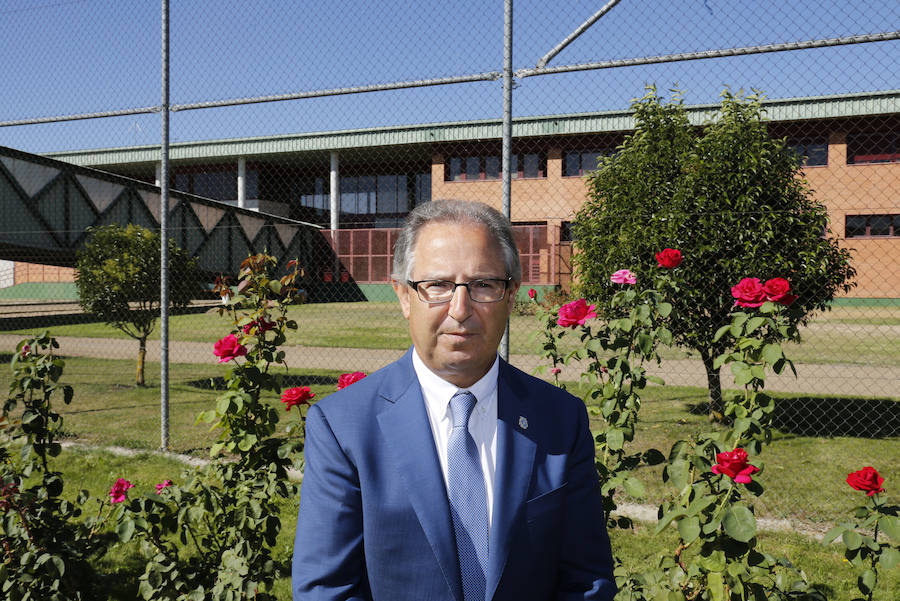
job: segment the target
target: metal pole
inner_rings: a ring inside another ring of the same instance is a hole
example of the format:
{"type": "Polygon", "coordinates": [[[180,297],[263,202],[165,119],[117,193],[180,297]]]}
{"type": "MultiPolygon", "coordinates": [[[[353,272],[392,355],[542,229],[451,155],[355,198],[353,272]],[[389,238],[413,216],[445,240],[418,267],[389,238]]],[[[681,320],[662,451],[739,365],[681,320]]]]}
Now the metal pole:
{"type": "Polygon", "coordinates": [[[339,177],[339,155],[337,151],[331,151],[330,156],[330,170],[329,189],[330,211],[330,223],[331,235],[334,252],[333,281],[338,281],[340,274],[340,258],[338,252],[340,194],[339,177]]]}
{"type": "Polygon", "coordinates": [[[169,194],[169,0],[162,0],[162,45],[161,50],[162,60],[161,99],[162,109],[160,179],[160,237],[161,241],[160,304],[160,361],[161,367],[160,378],[161,422],[161,450],[169,450],[169,420],[168,309],[169,302],[168,275],[168,234],[167,230],[169,194]]]}
{"type": "MultiPolygon", "coordinates": [[[[502,135],[502,213],[511,220],[511,148],[512,126],[512,96],[513,82],[512,59],[513,15],[513,0],[504,0],[504,56],[503,79],[503,112],[502,135]]],[[[500,355],[504,360],[509,361],[509,321],[507,321],[506,328],[500,343],[500,355]]]]}
{"type": "Polygon", "coordinates": [[[560,52],[610,10],[618,4],[621,0],[611,0],[581,25],[576,30],[540,59],[537,64],[537,69],[541,69],[560,52]]]}

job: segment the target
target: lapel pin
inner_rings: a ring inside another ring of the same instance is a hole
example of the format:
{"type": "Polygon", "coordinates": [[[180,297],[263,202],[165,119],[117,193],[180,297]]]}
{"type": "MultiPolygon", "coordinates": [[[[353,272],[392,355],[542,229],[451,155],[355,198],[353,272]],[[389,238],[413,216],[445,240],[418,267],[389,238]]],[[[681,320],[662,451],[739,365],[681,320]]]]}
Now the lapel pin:
{"type": "Polygon", "coordinates": [[[518,424],[519,426],[522,430],[526,430],[528,427],[528,420],[523,416],[519,416],[518,420],[518,424]]]}

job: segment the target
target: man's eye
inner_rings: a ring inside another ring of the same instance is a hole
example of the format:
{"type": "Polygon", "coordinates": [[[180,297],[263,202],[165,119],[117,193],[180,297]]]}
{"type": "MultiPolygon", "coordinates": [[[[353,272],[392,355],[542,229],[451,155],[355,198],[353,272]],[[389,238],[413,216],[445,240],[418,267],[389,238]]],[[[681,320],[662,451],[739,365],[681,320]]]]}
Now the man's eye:
{"type": "Polygon", "coordinates": [[[432,282],[428,282],[424,283],[425,289],[431,292],[438,292],[445,291],[452,288],[452,283],[445,281],[436,281],[432,282]]]}

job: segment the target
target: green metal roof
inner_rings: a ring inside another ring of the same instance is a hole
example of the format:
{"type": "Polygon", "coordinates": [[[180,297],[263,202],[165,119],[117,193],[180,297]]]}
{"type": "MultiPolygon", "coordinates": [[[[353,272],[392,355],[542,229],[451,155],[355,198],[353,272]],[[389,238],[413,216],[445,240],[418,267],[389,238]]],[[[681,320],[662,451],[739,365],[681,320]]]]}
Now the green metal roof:
{"type": "MultiPolygon", "coordinates": [[[[425,145],[443,142],[495,139],[501,138],[501,121],[497,119],[395,126],[337,131],[279,135],[272,136],[173,143],[170,148],[170,157],[172,161],[230,159],[239,156],[262,158],[289,154],[391,146],[425,145]]],[[[771,121],[796,121],[900,113],[900,89],[863,93],[769,100],[763,104],[771,121]]],[[[514,138],[626,131],[634,128],[633,112],[628,110],[587,113],[524,117],[513,119],[513,134],[514,138]]],[[[79,165],[95,166],[152,163],[159,161],[159,145],[140,146],[48,153],[47,156],[79,165]]],[[[718,103],[686,106],[691,123],[699,125],[713,117],[719,107],[718,103]]]]}

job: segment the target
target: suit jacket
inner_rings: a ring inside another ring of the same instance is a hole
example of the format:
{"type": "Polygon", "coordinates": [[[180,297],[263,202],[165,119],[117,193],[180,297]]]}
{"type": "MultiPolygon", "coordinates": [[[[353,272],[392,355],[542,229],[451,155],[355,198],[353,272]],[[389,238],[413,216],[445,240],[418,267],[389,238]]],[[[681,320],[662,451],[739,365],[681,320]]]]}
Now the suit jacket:
{"type": "MultiPolygon", "coordinates": [[[[399,360],[310,407],[306,427],[305,466],[293,560],[292,583],[295,600],[462,601],[463,597],[448,498],[421,391],[409,352],[399,360]]],[[[486,599],[522,601],[590,599],[608,601],[615,595],[612,558],[602,509],[600,487],[594,464],[594,446],[583,401],[502,361],[498,378],[497,460],[486,599]]]]}

